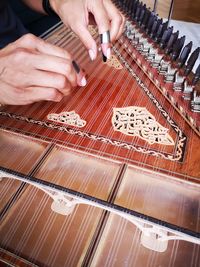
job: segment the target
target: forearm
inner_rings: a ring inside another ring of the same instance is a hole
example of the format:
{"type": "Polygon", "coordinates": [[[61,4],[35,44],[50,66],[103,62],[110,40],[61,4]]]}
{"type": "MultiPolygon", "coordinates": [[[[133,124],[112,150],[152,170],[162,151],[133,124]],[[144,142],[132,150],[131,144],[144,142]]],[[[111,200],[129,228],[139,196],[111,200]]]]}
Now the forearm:
{"type": "Polygon", "coordinates": [[[42,0],[22,0],[24,3],[32,9],[40,13],[46,14],[43,8],[42,4],[42,0]]]}

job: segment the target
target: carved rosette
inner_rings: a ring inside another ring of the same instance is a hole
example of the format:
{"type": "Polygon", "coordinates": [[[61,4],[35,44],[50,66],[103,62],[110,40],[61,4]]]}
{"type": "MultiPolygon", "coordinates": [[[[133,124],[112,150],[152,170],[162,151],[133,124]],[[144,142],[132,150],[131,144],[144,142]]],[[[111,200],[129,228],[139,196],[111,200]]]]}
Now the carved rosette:
{"type": "Polygon", "coordinates": [[[126,135],[132,136],[136,136],[146,141],[150,144],[156,143],[166,145],[174,145],[174,142],[172,138],[168,133],[168,129],[163,127],[162,125],[157,122],[155,118],[147,109],[143,107],[129,106],[130,107],[118,108],[114,108],[113,111],[112,124],[115,131],[119,131],[126,135]]]}
{"type": "MultiPolygon", "coordinates": [[[[97,34],[97,30],[95,26],[91,25],[88,25],[88,30],[92,36],[93,36],[97,34]]],[[[71,30],[70,35],[76,38],[78,38],[78,36],[72,31],[71,30]]]]}
{"type": "Polygon", "coordinates": [[[124,67],[122,65],[115,55],[111,55],[110,59],[106,59],[108,60],[103,64],[106,64],[110,67],[112,67],[118,70],[122,69],[124,67]]]}
{"type": "Polygon", "coordinates": [[[48,114],[47,118],[52,121],[61,123],[67,125],[73,126],[81,128],[85,126],[86,125],[86,121],[81,119],[79,115],[74,111],[65,111],[67,112],[62,112],[58,114],[54,113],[50,114],[48,114]]]}

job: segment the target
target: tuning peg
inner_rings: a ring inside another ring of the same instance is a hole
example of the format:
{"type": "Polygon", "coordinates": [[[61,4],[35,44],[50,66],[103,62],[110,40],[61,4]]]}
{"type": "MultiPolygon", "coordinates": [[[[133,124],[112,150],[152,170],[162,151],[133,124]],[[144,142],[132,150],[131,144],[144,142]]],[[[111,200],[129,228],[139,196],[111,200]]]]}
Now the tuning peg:
{"type": "Polygon", "coordinates": [[[154,23],[157,19],[156,14],[155,16],[154,12],[151,12],[150,15],[147,25],[147,29],[146,30],[147,34],[151,33],[152,28],[154,23]]]}
{"type": "Polygon", "coordinates": [[[155,36],[158,29],[162,23],[162,19],[157,19],[159,20],[155,20],[152,27],[150,35],[151,38],[155,38],[153,37],[155,36]]]}
{"type": "Polygon", "coordinates": [[[163,48],[167,45],[166,44],[171,36],[171,35],[173,31],[173,27],[169,27],[171,28],[166,29],[163,34],[160,42],[160,47],[163,48]]]}
{"type": "Polygon", "coordinates": [[[177,67],[178,66],[180,68],[184,65],[187,59],[192,48],[193,43],[191,42],[187,44],[183,49],[178,59],[177,67]]]}
{"type": "Polygon", "coordinates": [[[200,47],[199,47],[194,51],[193,52],[189,58],[187,62],[187,63],[184,74],[187,75],[191,72],[198,57],[200,52],[200,47]]]}
{"type": "Polygon", "coordinates": [[[135,16],[135,20],[138,21],[139,21],[140,14],[142,7],[142,3],[139,2],[139,3],[136,10],[135,16]]]}
{"type": "Polygon", "coordinates": [[[134,0],[131,11],[132,15],[133,20],[135,17],[137,8],[139,4],[139,0],[135,1],[134,0]]]}
{"type": "Polygon", "coordinates": [[[128,3],[127,11],[130,16],[132,17],[133,13],[133,8],[135,4],[136,1],[134,0],[130,0],[128,3]]]}
{"type": "Polygon", "coordinates": [[[150,10],[146,8],[144,17],[142,23],[141,27],[145,29],[147,28],[147,26],[151,13],[151,11],[150,10]]]}
{"type": "Polygon", "coordinates": [[[140,26],[141,26],[144,18],[146,9],[146,5],[145,5],[143,6],[142,6],[140,14],[138,21],[140,26]]]}
{"type": "Polygon", "coordinates": [[[168,21],[167,21],[164,23],[160,24],[156,33],[155,38],[155,40],[158,44],[159,43],[164,32],[167,28],[168,24],[168,21]]]}
{"type": "Polygon", "coordinates": [[[178,57],[180,53],[185,42],[185,38],[187,37],[183,36],[182,37],[177,39],[176,42],[175,41],[172,49],[171,56],[172,60],[176,60],[178,57]]]}
{"type": "Polygon", "coordinates": [[[176,32],[171,34],[173,35],[170,36],[169,42],[168,40],[166,48],[165,50],[166,54],[170,54],[173,48],[174,43],[177,41],[179,33],[179,31],[176,32]]]}

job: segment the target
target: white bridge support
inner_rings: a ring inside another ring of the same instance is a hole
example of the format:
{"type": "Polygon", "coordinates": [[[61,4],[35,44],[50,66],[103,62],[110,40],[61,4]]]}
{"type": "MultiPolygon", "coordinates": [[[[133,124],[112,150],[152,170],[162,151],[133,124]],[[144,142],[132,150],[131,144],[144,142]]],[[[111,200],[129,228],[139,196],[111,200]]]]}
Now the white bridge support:
{"type": "Polygon", "coordinates": [[[4,171],[0,170],[0,182],[4,178],[9,178],[19,180],[34,186],[48,194],[53,200],[51,207],[52,210],[57,213],[63,215],[67,215],[71,214],[74,210],[77,204],[84,204],[100,208],[118,215],[132,223],[141,230],[141,244],[145,247],[151,250],[159,252],[163,252],[167,250],[169,240],[181,240],[191,242],[195,244],[200,244],[200,239],[196,237],[191,236],[182,232],[171,229],[166,227],[146,220],[127,213],[122,211],[119,211],[111,207],[98,203],[94,201],[85,199],[70,193],[64,192],[52,187],[35,182],[19,176],[8,173],[4,171]]]}

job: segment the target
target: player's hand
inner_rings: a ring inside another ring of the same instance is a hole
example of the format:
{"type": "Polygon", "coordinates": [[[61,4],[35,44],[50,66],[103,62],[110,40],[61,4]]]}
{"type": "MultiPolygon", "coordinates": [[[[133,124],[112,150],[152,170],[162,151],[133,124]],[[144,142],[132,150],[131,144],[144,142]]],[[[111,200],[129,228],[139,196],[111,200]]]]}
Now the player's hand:
{"type": "MultiPolygon", "coordinates": [[[[123,16],[114,5],[110,0],[50,0],[50,3],[55,12],[59,15],[63,22],[73,30],[79,37],[87,49],[92,60],[96,59],[97,51],[97,46],[89,31],[87,27],[91,21],[91,19],[95,22],[98,28],[99,34],[102,34],[110,30],[111,43],[112,42],[119,38],[122,33],[124,25],[125,20],[123,16]]],[[[102,50],[105,56],[109,57],[110,52],[110,48],[109,44],[102,46],[102,50]]]]}
{"type": "Polygon", "coordinates": [[[28,33],[16,41],[10,44],[0,51],[0,103],[3,104],[20,105],[27,104],[42,100],[59,101],[65,96],[69,94],[72,87],[79,85],[83,86],[87,83],[82,72],[77,73],[74,68],[72,59],[69,53],[63,49],[52,45],[28,33]]]}

